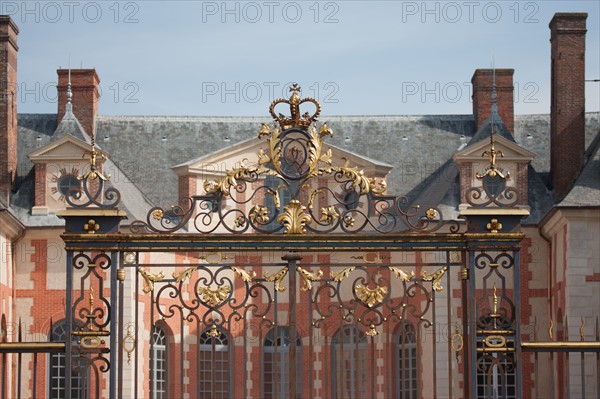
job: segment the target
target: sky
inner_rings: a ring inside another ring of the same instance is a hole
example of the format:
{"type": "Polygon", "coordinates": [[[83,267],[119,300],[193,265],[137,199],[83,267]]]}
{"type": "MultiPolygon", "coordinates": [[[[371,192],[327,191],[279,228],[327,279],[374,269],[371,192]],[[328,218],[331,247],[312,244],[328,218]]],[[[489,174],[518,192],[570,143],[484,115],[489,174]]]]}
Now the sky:
{"type": "MultiPolygon", "coordinates": [[[[267,116],[269,103],[275,98],[289,97],[288,88],[293,81],[302,86],[302,95],[316,98],[322,104],[322,115],[389,115],[472,114],[470,80],[476,68],[514,68],[515,114],[550,113],[550,33],[548,25],[555,12],[587,12],[586,80],[600,80],[600,2],[594,1],[212,1],[10,1],[0,0],[0,14],[10,15],[19,27],[18,90],[18,113],[57,113],[57,68],[95,68],[101,80],[100,114],[115,115],[267,116]]],[[[600,111],[600,82],[586,82],[586,112],[600,111]]]]}

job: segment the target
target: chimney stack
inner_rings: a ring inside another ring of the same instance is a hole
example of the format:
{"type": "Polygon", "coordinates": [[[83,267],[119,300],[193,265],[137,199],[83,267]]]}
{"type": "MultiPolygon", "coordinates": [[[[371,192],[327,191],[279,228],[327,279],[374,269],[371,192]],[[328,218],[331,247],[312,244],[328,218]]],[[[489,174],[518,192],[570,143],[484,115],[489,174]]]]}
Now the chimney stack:
{"type": "Polygon", "coordinates": [[[583,165],[585,149],[585,42],[587,13],[556,13],[549,25],[551,32],[551,174],[555,200],[559,200],[567,194],[583,165]]]}
{"type": "Polygon", "coordinates": [[[0,16],[0,202],[8,206],[10,199],[10,194],[16,174],[17,164],[17,56],[18,51],[17,40],[19,29],[9,16],[0,16]]]}
{"type": "MultiPolygon", "coordinates": [[[[88,135],[95,135],[95,127],[98,108],[99,92],[99,83],[100,81],[95,69],[71,69],[71,87],[73,94],[72,103],[73,109],[73,113],[80,123],[88,135]]],[[[57,69],[58,77],[58,107],[57,122],[60,123],[66,111],[67,95],[67,86],[69,79],[69,69],[57,69]]]]}
{"type": "Polygon", "coordinates": [[[494,75],[495,74],[497,97],[498,111],[501,118],[508,130],[514,135],[514,118],[513,79],[514,69],[476,69],[471,80],[473,89],[473,112],[475,119],[477,131],[490,115],[492,107],[492,90],[494,75]]]}

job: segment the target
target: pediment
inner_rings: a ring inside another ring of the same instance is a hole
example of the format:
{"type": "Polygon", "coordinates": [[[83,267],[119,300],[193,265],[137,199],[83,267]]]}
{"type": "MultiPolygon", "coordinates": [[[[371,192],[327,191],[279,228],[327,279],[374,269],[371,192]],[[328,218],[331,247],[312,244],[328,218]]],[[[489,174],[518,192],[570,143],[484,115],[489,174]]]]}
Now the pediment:
{"type": "MultiPolygon", "coordinates": [[[[495,149],[502,152],[504,156],[502,158],[503,161],[521,162],[529,162],[533,159],[535,155],[534,153],[503,137],[495,135],[494,140],[495,149]]],[[[482,161],[482,154],[490,148],[490,139],[485,139],[464,148],[453,155],[453,159],[458,162],[463,161],[482,161]]]]}
{"type": "MultiPolygon", "coordinates": [[[[260,149],[267,149],[267,142],[263,139],[256,138],[245,141],[224,149],[190,161],[171,167],[175,174],[179,176],[188,175],[201,175],[204,177],[222,177],[227,171],[239,166],[242,161],[247,165],[258,164],[258,153],[260,149]]],[[[347,163],[349,166],[357,168],[364,171],[367,175],[375,177],[384,177],[390,172],[393,167],[386,163],[367,158],[332,145],[325,143],[324,150],[331,147],[332,153],[332,164],[341,166],[347,163]]]]}
{"type": "MultiPolygon", "coordinates": [[[[28,155],[29,159],[33,162],[55,161],[59,160],[68,161],[74,161],[81,160],[85,153],[90,150],[90,145],[84,141],[75,137],[67,135],[59,139],[50,143],[43,147],[37,149],[28,155]]],[[[106,155],[102,152],[99,153],[106,155]]]]}

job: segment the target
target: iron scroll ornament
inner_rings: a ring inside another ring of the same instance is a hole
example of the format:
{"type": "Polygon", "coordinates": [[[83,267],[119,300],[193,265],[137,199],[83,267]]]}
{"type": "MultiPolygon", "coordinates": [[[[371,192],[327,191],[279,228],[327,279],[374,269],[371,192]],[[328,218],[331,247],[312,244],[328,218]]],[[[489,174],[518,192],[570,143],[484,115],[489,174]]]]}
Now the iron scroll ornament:
{"type": "Polygon", "coordinates": [[[333,164],[333,150],[324,147],[324,139],[334,134],[325,122],[317,129],[316,118],[319,113],[299,115],[297,107],[304,101],[297,98],[298,87],[294,86],[290,101],[280,99],[276,101],[289,103],[293,117],[272,114],[279,126],[272,128],[263,123],[258,134],[259,139],[266,138],[267,148],[258,150],[256,163],[243,159],[238,166],[227,171],[223,178],[204,182],[205,195],[190,196],[171,208],[155,207],[149,211],[145,220],[134,221],[130,227],[134,233],[170,233],[188,229],[202,234],[219,233],[258,233],[313,234],[370,232],[375,233],[389,233],[405,231],[430,233],[445,227],[452,233],[457,233],[460,227],[458,221],[445,221],[439,208],[422,209],[417,205],[410,205],[407,198],[388,195],[385,180],[367,176],[364,171],[347,163],[340,166],[333,164]],[[267,198],[274,206],[264,206],[267,198]]]}

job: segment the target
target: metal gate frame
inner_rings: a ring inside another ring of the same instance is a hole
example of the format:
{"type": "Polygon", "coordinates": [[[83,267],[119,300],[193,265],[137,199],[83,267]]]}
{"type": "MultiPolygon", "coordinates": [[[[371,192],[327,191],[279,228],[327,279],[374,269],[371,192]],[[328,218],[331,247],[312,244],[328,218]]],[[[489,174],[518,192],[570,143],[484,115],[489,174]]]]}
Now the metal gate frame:
{"type": "MultiPolygon", "coordinates": [[[[451,346],[465,358],[465,397],[477,395],[477,375],[478,353],[496,353],[509,360],[516,371],[517,381],[516,397],[521,397],[520,350],[520,297],[519,293],[520,243],[524,236],[519,230],[520,219],[529,213],[516,206],[516,191],[505,183],[508,178],[496,164],[496,157],[501,155],[494,147],[493,135],[486,155],[490,164],[478,177],[483,183],[466,191],[470,207],[461,213],[466,222],[445,221],[439,208],[422,209],[407,202],[406,198],[385,195],[385,182],[365,175],[355,167],[333,165],[331,149],[325,150],[323,138],[333,133],[324,123],[317,132],[316,122],[321,106],[313,99],[300,99],[295,85],[289,100],[278,99],[271,106],[269,111],[280,127],[261,126],[258,138],[266,137],[267,149],[259,152],[257,165],[247,165],[243,161],[221,179],[204,183],[206,195],[188,198],[186,203],[166,209],[156,207],[150,210],[146,220],[136,220],[129,224],[129,233],[119,231],[126,213],[119,209],[120,193],[108,184],[108,178],[102,174],[100,155],[93,140],[89,152],[90,168],[86,175],[80,177],[82,188],[66,198],[70,208],[58,214],[65,220],[65,232],[62,236],[67,253],[66,311],[70,334],[79,338],[78,345],[66,340],[67,362],[66,392],[70,390],[70,375],[76,359],[84,359],[95,375],[109,372],[109,397],[121,397],[123,349],[113,358],[116,348],[126,348],[129,333],[124,337],[122,304],[126,257],[141,252],[208,252],[273,250],[289,252],[285,257],[290,294],[294,297],[300,252],[347,251],[459,251],[468,262],[460,268],[463,281],[463,335],[458,334],[451,346]],[[482,270],[496,274],[504,282],[506,273],[512,274],[513,288],[493,287],[494,309],[485,309],[476,290],[483,288],[485,296],[491,293],[484,276],[480,282],[476,277],[482,270]],[[330,187],[319,186],[318,178],[325,176],[352,196],[336,194],[330,187]],[[299,105],[306,102],[315,104],[316,113],[301,115],[299,105]],[[291,117],[273,112],[279,103],[289,104],[291,117]],[[265,175],[277,179],[279,186],[259,185],[265,175]],[[94,279],[99,292],[86,291],[85,282],[94,279]],[[286,190],[292,199],[286,204],[281,204],[280,190],[286,190]],[[314,213],[313,207],[319,198],[327,204],[314,213]],[[110,281],[110,294],[106,298],[103,287],[106,278],[110,281]],[[271,197],[275,208],[263,206],[264,198],[271,197]],[[74,272],[80,273],[79,288],[74,285],[74,272]],[[238,195],[247,191],[251,194],[238,201],[238,195]],[[73,329],[76,320],[84,325],[73,329]]],[[[290,298],[290,315],[295,321],[296,301],[290,298]]],[[[161,280],[156,275],[148,274],[143,278],[149,282],[161,280]]],[[[289,375],[295,375],[295,362],[290,361],[289,375]]],[[[290,378],[290,393],[296,392],[295,380],[290,378]]],[[[290,356],[294,355],[296,345],[291,345],[290,356]]],[[[292,328],[291,342],[295,342],[295,332],[292,328]]],[[[94,394],[101,395],[97,383],[94,394]]],[[[316,281],[320,276],[308,276],[316,281]]]]}

